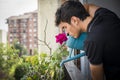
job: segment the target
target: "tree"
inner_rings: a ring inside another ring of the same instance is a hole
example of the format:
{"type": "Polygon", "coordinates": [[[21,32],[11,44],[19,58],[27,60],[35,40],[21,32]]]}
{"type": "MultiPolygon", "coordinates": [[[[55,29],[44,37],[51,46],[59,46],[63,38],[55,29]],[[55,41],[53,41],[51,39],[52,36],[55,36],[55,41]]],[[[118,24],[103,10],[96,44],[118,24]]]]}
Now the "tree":
{"type": "Polygon", "coordinates": [[[11,77],[9,74],[11,67],[12,66],[17,63],[18,63],[19,59],[18,54],[17,56],[18,50],[17,51],[14,47],[7,44],[6,45],[2,43],[0,43],[0,76],[1,80],[3,79],[4,79],[4,80],[9,78],[7,77],[11,77]]]}

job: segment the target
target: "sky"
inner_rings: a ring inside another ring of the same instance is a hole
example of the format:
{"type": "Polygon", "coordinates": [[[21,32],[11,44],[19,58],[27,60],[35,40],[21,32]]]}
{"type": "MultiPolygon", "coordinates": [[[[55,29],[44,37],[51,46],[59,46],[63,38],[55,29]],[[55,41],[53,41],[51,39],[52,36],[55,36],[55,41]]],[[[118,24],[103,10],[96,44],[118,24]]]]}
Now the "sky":
{"type": "Polygon", "coordinates": [[[31,12],[32,11],[37,10],[37,0],[0,0],[0,29],[7,31],[8,31],[8,25],[6,23],[6,19],[11,16],[18,16],[23,14],[27,12],[31,12]]]}

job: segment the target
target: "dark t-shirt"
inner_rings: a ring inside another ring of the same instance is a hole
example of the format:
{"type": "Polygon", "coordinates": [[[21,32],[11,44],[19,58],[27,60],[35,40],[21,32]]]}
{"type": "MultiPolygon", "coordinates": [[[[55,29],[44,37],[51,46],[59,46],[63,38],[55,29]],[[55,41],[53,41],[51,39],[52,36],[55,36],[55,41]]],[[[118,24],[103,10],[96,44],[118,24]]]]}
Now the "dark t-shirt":
{"type": "Polygon", "coordinates": [[[95,64],[95,65],[103,63],[104,70],[106,78],[106,80],[120,80],[120,20],[116,14],[115,14],[111,11],[107,9],[103,8],[99,8],[95,13],[95,15],[91,22],[89,23],[87,31],[88,33],[87,39],[85,40],[85,44],[84,48],[86,52],[86,56],[87,55],[89,60],[91,64],[95,64]]]}

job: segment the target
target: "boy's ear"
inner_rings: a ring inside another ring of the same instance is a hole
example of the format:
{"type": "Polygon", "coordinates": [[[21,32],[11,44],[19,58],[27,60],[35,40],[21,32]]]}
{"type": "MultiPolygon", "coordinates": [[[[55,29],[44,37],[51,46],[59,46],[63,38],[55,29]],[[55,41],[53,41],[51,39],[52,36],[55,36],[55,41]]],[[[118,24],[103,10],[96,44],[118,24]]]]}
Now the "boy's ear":
{"type": "Polygon", "coordinates": [[[74,16],[72,16],[71,19],[71,24],[77,25],[78,23],[78,18],[74,16]]]}

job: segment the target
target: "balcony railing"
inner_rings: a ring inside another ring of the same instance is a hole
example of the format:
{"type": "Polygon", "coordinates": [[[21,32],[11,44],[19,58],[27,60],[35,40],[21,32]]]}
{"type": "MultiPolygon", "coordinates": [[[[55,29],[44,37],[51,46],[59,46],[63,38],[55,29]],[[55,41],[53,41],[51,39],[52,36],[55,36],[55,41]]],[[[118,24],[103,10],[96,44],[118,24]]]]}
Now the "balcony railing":
{"type": "Polygon", "coordinates": [[[64,64],[65,80],[88,80],[88,78],[84,76],[81,72],[76,66],[73,62],[74,61],[71,61],[64,64]]]}
{"type": "Polygon", "coordinates": [[[82,53],[81,51],[81,54],[79,50],[74,50],[74,56],[70,57],[72,58],[67,58],[62,61],[61,63],[62,63],[64,67],[65,79],[63,80],[91,80],[90,69],[89,68],[89,64],[88,60],[86,56],[84,56],[84,52],[82,53]]]}

